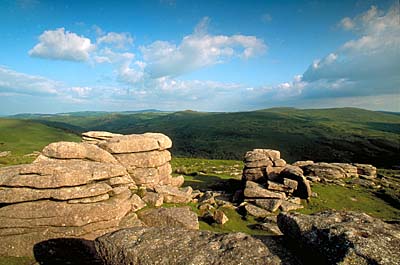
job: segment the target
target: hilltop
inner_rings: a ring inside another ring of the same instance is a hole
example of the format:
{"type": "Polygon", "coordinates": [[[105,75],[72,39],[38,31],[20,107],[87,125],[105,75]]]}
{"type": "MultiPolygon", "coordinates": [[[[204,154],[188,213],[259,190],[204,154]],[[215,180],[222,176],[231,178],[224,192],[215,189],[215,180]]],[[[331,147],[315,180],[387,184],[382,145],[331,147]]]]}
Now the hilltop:
{"type": "Polygon", "coordinates": [[[273,108],[255,111],[226,113],[215,113],[188,111],[174,112],[166,112],[154,111],[131,113],[127,112],[121,113],[83,113],[72,115],[60,114],[56,115],[14,116],[14,118],[32,119],[37,122],[76,133],[91,130],[102,130],[126,134],[153,131],[161,132],[169,135],[174,142],[172,152],[175,156],[220,159],[241,159],[246,150],[263,147],[279,149],[289,162],[298,160],[333,161],[369,163],[382,167],[391,167],[398,164],[399,159],[400,127],[400,116],[396,113],[381,112],[352,108],[315,109],[273,108]]]}

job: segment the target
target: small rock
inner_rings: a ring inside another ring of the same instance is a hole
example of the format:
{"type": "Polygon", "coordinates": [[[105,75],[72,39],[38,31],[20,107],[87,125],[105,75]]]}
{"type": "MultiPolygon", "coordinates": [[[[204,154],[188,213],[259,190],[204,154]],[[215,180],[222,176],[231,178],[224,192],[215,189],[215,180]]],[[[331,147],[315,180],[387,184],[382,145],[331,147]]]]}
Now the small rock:
{"type": "Polygon", "coordinates": [[[243,206],[248,214],[253,216],[263,218],[272,214],[268,211],[254,205],[249,203],[248,203],[243,206]]]}
{"type": "Polygon", "coordinates": [[[283,181],[284,185],[294,190],[296,190],[298,186],[298,182],[296,180],[288,179],[289,178],[284,178],[283,181]]]}
{"type": "Polygon", "coordinates": [[[258,206],[270,212],[274,212],[274,211],[278,210],[283,201],[282,199],[257,199],[253,202],[258,206]]]}
{"type": "Polygon", "coordinates": [[[163,203],[163,196],[164,195],[153,192],[147,192],[145,196],[143,196],[142,200],[148,205],[155,207],[158,207],[162,205],[163,203]]]}
{"type": "Polygon", "coordinates": [[[222,224],[224,224],[229,220],[228,218],[223,211],[220,210],[216,210],[213,215],[213,219],[214,219],[216,223],[224,225],[222,224]]]}
{"type": "Polygon", "coordinates": [[[192,212],[189,207],[174,207],[170,208],[166,208],[150,209],[139,213],[138,216],[146,225],[150,226],[163,227],[167,226],[168,227],[177,227],[189,229],[199,229],[199,224],[198,219],[196,213],[192,212]]]}
{"type": "Polygon", "coordinates": [[[134,212],[135,212],[145,207],[146,205],[146,204],[137,194],[133,194],[130,199],[132,210],[134,212]]]}

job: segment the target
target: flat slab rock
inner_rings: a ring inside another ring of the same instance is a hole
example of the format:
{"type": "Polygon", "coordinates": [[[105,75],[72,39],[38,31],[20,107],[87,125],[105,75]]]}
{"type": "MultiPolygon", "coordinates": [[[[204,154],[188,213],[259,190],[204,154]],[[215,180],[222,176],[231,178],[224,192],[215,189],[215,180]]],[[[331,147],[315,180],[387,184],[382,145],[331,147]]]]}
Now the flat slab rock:
{"type": "Polygon", "coordinates": [[[102,162],[107,163],[117,163],[116,159],[109,153],[95,145],[86,143],[64,142],[56,142],[48,145],[42,150],[42,155],[50,158],[63,159],[84,159],[92,161],[102,162]]]}
{"type": "Polygon", "coordinates": [[[126,170],[123,166],[115,164],[85,161],[79,160],[56,160],[53,161],[14,166],[0,168],[0,186],[11,187],[27,187],[43,189],[46,188],[56,188],[72,186],[77,186],[86,184],[96,180],[100,180],[109,179],[115,177],[126,176],[127,174],[126,170]]]}
{"type": "Polygon", "coordinates": [[[145,224],[149,226],[166,227],[176,227],[190,229],[199,229],[199,224],[197,214],[191,211],[189,207],[174,207],[172,208],[166,208],[152,209],[144,211],[138,214],[140,220],[142,220],[145,224]]]}
{"type": "Polygon", "coordinates": [[[307,215],[296,213],[282,213],[278,215],[278,225],[280,229],[288,239],[292,241],[294,245],[299,247],[299,252],[306,263],[321,264],[399,264],[400,260],[400,227],[389,224],[363,213],[339,211],[332,211],[332,210],[311,215],[307,215]]]}
{"type": "Polygon", "coordinates": [[[200,231],[169,227],[157,228],[133,228],[120,230],[103,236],[95,240],[95,247],[100,257],[105,265],[134,264],[194,264],[198,265],[203,264],[218,264],[222,265],[241,264],[282,264],[281,259],[270,251],[261,241],[243,233],[218,234],[207,231],[200,231]]]}
{"type": "Polygon", "coordinates": [[[144,134],[136,134],[126,135],[114,137],[105,142],[99,143],[99,146],[105,150],[113,154],[134,153],[139,152],[143,152],[155,150],[165,150],[172,147],[172,142],[169,137],[163,134],[157,133],[146,133],[144,134]]]}

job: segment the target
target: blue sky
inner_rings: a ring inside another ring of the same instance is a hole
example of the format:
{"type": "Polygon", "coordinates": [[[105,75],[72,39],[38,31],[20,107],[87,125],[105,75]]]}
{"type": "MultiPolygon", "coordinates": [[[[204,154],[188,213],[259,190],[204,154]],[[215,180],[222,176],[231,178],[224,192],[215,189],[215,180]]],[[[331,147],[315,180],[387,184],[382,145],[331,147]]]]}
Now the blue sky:
{"type": "Polygon", "coordinates": [[[400,25],[399,2],[395,0],[387,1],[203,1],[84,1],[0,0],[0,114],[4,115],[24,112],[47,113],[89,110],[117,111],[155,108],[163,110],[240,111],[282,106],[303,108],[358,107],[375,110],[400,111],[400,25]]]}

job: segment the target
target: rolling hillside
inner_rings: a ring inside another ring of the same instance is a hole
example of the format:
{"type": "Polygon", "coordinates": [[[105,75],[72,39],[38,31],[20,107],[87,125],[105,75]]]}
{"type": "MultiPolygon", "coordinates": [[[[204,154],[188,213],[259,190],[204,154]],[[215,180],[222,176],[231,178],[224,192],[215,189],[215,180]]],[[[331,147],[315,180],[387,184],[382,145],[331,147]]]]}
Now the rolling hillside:
{"type": "Polygon", "coordinates": [[[29,154],[35,151],[40,151],[43,147],[52,142],[59,141],[79,141],[80,137],[75,134],[68,133],[63,130],[56,128],[47,126],[43,124],[31,121],[23,120],[6,119],[0,118],[0,152],[5,151],[11,151],[10,155],[6,157],[0,157],[0,166],[5,164],[9,165],[29,162],[33,159],[29,154]]]}
{"type": "Polygon", "coordinates": [[[389,167],[400,164],[400,116],[396,114],[370,111],[352,108],[305,110],[290,108],[274,108],[259,111],[228,113],[207,113],[188,111],[169,113],[158,113],[112,114],[81,116],[71,116],[59,115],[43,117],[35,117],[36,120],[49,125],[77,132],[89,130],[104,130],[122,133],[141,133],[151,131],[162,132],[168,135],[173,139],[174,145],[172,151],[175,156],[223,159],[241,159],[246,151],[255,148],[271,148],[281,150],[282,156],[290,162],[307,159],[331,162],[336,161],[370,163],[379,166],[389,167]]]}

